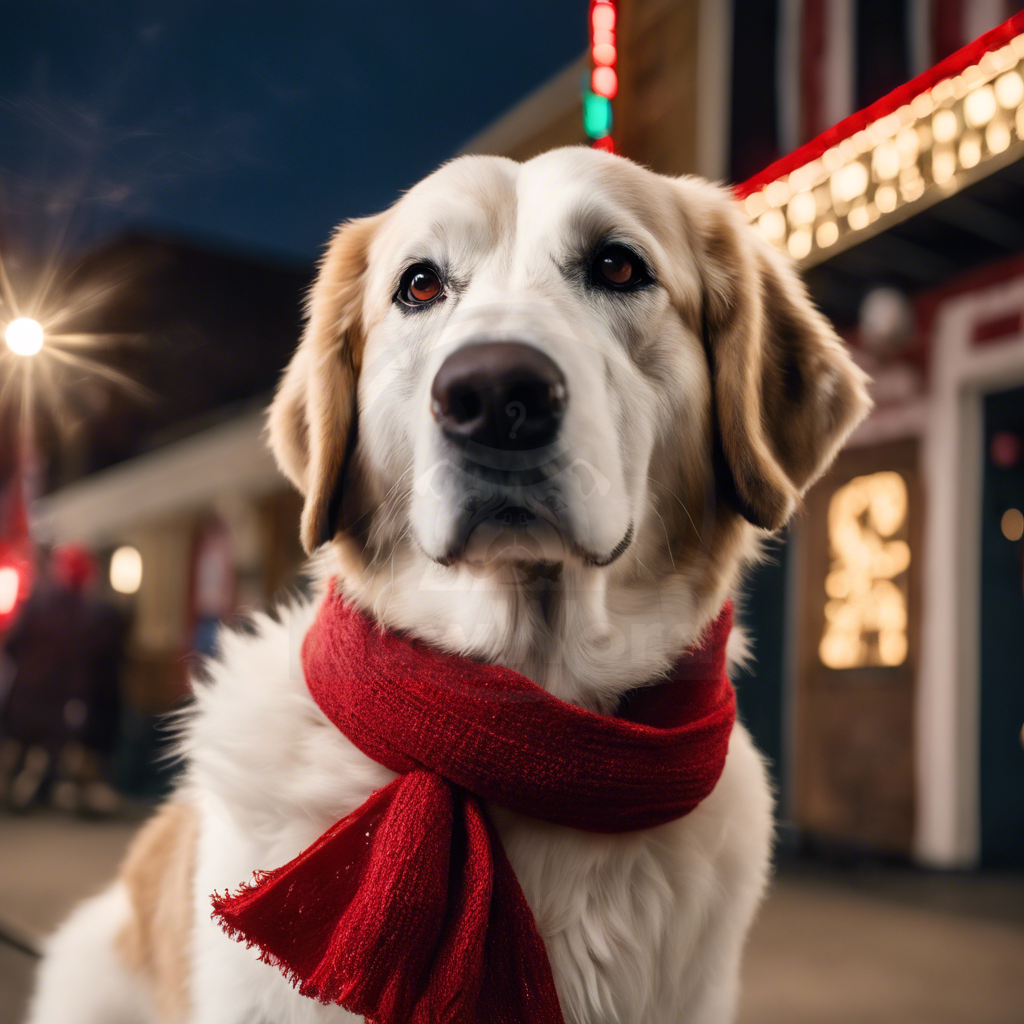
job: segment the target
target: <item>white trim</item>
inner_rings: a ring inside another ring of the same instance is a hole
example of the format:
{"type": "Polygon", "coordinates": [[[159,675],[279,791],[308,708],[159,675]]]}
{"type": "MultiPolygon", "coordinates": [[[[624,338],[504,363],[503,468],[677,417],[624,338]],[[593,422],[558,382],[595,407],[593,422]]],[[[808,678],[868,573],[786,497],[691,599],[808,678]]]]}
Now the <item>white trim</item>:
{"type": "Polygon", "coordinates": [[[264,442],[264,413],[256,411],[98,473],[36,501],[31,509],[33,532],[39,538],[51,543],[74,541],[97,547],[118,542],[126,530],[179,513],[203,508],[225,494],[255,495],[271,492],[285,485],[264,442]]]}
{"type": "Polygon", "coordinates": [[[825,42],[822,108],[823,125],[835,125],[854,111],[855,84],[854,80],[856,39],[855,0],[826,0],[825,17],[825,42]]]}
{"type": "Polygon", "coordinates": [[[728,175],[728,154],[732,80],[732,52],[733,4],[724,0],[700,0],[698,14],[699,42],[697,60],[697,74],[700,98],[696,130],[696,171],[709,180],[723,180],[728,175]]]}
{"type": "Polygon", "coordinates": [[[464,144],[458,155],[471,154],[502,155],[514,149],[538,133],[546,125],[567,114],[581,104],[581,89],[583,80],[589,69],[589,55],[585,53],[519,102],[464,144]]]}
{"type": "Polygon", "coordinates": [[[928,402],[923,398],[913,398],[905,403],[887,408],[876,408],[866,420],[862,422],[847,441],[847,447],[854,448],[865,447],[901,439],[919,437],[923,434],[926,428],[928,416],[928,402]]]}
{"type": "Polygon", "coordinates": [[[995,345],[971,346],[974,325],[1024,309],[1024,279],[1020,278],[948,300],[937,315],[932,348],[932,393],[922,449],[922,468],[926,510],[922,563],[923,606],[920,665],[915,720],[918,791],[915,854],[923,862],[944,868],[975,865],[979,854],[978,763],[980,679],[978,621],[980,595],[979,556],[981,510],[982,398],[985,392],[1024,383],[1024,336],[995,345]]]}

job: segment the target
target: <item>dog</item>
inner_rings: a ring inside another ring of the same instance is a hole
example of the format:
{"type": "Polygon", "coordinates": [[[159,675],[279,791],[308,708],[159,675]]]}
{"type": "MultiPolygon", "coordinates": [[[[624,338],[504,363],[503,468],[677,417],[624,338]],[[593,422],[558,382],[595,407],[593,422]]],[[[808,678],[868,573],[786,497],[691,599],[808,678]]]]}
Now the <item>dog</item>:
{"type": "MultiPolygon", "coordinates": [[[[693,177],[663,177],[616,155],[573,146],[523,162],[467,155],[442,166],[381,214],[341,225],[329,245],[310,295],[306,331],[268,412],[269,438],[282,470],[304,496],[300,538],[348,600],[379,623],[449,652],[517,670],[561,700],[610,715],[626,691],[660,678],[719,612],[770,533],[782,527],[869,407],[865,378],[810,300],[789,261],[760,238],[725,190],[693,177]]],[[[47,944],[29,1024],[307,1024],[356,1020],[348,1011],[301,996],[283,975],[211,921],[210,897],[292,858],[394,777],[329,724],[304,685],[298,651],[318,602],[297,600],[243,633],[225,632],[208,682],[198,683],[181,739],[185,768],[176,793],[139,834],[115,883],[77,910],[47,944]]],[[[735,724],[723,772],[713,791],[691,814],[652,829],[608,835],[576,831],[492,807],[489,812],[544,940],[565,1022],[573,1024],[725,1024],[735,1018],[744,940],[766,889],[772,847],[773,799],[764,764],[744,726],[735,724]]]]}

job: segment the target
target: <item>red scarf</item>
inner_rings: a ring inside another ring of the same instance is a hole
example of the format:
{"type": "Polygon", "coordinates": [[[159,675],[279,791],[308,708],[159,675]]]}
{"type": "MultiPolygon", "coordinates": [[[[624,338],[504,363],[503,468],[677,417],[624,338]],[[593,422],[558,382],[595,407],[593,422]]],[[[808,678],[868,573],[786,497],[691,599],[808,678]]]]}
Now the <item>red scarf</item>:
{"type": "Polygon", "coordinates": [[[380,1024],[563,1024],[550,966],[534,919],[484,806],[486,800],[531,817],[585,831],[616,833],[648,828],[685,816],[711,793],[723,769],[735,714],[735,696],[725,671],[725,647],[732,623],[732,603],[727,603],[699,646],[685,653],[665,682],[632,691],[615,716],[596,714],[559,700],[516,672],[443,652],[379,627],[333,593],[326,598],[301,652],[309,692],[326,716],[365,754],[400,775],[286,865],[260,874],[234,895],[214,895],[214,912],[229,933],[257,947],[297,983],[301,994],[339,1005],[380,1024]]]}

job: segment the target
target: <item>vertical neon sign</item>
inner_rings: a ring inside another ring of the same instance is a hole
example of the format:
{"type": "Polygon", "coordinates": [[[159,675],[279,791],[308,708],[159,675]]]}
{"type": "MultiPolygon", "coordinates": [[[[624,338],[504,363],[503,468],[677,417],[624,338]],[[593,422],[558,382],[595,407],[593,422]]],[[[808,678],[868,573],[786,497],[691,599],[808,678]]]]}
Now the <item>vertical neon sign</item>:
{"type": "Polygon", "coordinates": [[[616,96],[618,88],[616,32],[617,22],[617,10],[614,0],[591,0],[589,15],[590,49],[592,68],[589,80],[583,91],[583,115],[585,132],[593,141],[593,146],[610,152],[614,151],[612,135],[613,122],[611,101],[616,96]]]}

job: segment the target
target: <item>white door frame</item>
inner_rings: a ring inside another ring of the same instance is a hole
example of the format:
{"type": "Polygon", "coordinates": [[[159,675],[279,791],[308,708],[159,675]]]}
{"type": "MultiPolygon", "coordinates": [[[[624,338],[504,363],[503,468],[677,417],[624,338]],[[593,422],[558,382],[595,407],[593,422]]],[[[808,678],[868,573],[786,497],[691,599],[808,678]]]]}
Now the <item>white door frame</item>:
{"type": "Polygon", "coordinates": [[[930,368],[931,384],[921,451],[925,512],[922,558],[922,616],[920,665],[915,705],[915,748],[917,779],[917,805],[914,852],[918,861],[938,867],[968,867],[977,863],[980,851],[979,791],[980,663],[980,538],[982,509],[983,435],[983,395],[1024,383],[1024,334],[980,346],[972,345],[976,325],[1024,311],[1024,279],[1020,277],[948,299],[938,310],[933,331],[930,368]]]}

